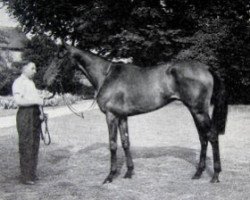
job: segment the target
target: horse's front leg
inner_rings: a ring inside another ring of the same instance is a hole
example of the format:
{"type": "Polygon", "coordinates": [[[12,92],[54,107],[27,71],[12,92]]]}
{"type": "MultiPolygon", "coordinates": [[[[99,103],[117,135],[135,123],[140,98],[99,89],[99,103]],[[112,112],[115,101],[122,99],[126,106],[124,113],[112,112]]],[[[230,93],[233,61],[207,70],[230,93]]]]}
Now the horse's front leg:
{"type": "Polygon", "coordinates": [[[122,146],[124,150],[126,158],[127,170],[126,174],[125,174],[124,178],[131,178],[133,173],[134,166],[130,150],[130,145],[128,129],[127,117],[124,117],[119,119],[119,124],[118,124],[121,137],[121,140],[122,146]]]}
{"type": "Polygon", "coordinates": [[[108,127],[109,133],[109,144],[111,156],[111,161],[110,172],[106,179],[105,179],[103,183],[108,183],[112,182],[113,179],[117,172],[117,154],[116,156],[117,148],[117,133],[118,119],[113,113],[109,112],[107,112],[106,115],[106,119],[108,127]]]}

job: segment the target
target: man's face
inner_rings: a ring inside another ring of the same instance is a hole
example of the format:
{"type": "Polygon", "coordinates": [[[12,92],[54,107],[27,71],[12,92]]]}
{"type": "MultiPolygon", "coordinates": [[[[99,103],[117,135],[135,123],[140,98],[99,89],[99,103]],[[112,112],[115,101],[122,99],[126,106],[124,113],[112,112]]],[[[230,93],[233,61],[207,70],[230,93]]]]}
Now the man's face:
{"type": "Polygon", "coordinates": [[[24,65],[24,70],[23,71],[24,75],[30,79],[34,79],[33,78],[36,73],[36,67],[34,63],[31,62],[29,63],[25,66],[24,65]]]}

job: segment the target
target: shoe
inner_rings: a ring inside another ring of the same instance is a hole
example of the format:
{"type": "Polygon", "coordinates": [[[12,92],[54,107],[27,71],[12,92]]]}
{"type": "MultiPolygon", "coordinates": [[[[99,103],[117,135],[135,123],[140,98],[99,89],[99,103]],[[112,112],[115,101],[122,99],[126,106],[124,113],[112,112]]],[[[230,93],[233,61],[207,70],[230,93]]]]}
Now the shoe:
{"type": "Polygon", "coordinates": [[[32,181],[37,181],[41,179],[39,177],[35,175],[32,179],[32,181]]]}
{"type": "Polygon", "coordinates": [[[29,180],[21,182],[26,185],[34,185],[36,183],[34,181],[29,180]]]}

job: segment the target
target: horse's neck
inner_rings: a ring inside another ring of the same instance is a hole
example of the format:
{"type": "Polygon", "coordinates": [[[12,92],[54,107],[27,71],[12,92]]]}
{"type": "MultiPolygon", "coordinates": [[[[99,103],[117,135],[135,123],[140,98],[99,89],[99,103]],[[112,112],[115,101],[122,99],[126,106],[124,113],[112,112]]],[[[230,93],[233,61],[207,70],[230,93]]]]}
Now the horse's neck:
{"type": "Polygon", "coordinates": [[[78,52],[77,52],[75,57],[78,62],[79,62],[80,66],[79,65],[80,69],[89,77],[87,77],[92,84],[96,90],[99,90],[102,85],[104,80],[105,80],[108,69],[110,66],[111,62],[105,61],[105,60],[101,58],[84,51],[80,51],[78,52]]]}

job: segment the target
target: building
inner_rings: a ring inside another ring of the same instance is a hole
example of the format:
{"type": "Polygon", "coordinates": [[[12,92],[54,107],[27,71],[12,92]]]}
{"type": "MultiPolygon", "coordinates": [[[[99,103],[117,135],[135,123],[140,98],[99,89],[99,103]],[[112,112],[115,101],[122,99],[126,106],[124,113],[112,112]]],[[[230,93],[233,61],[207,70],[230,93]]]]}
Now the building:
{"type": "Polygon", "coordinates": [[[12,63],[15,62],[17,62],[21,60],[21,55],[25,47],[25,42],[28,40],[24,32],[21,31],[21,29],[13,27],[0,27],[0,70],[5,67],[6,67],[10,68],[12,63]]]}

